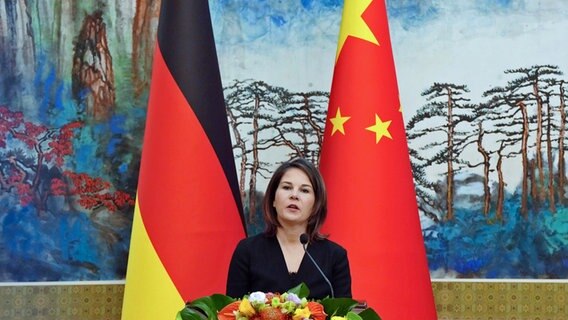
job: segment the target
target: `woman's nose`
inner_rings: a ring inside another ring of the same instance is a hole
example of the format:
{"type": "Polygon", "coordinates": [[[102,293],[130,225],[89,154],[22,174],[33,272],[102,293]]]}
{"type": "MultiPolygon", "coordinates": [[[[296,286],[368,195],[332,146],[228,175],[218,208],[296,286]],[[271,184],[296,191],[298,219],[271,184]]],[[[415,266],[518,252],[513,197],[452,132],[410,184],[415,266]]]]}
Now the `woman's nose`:
{"type": "Polygon", "coordinates": [[[296,190],[292,190],[290,193],[290,198],[293,199],[298,199],[298,192],[296,190]]]}

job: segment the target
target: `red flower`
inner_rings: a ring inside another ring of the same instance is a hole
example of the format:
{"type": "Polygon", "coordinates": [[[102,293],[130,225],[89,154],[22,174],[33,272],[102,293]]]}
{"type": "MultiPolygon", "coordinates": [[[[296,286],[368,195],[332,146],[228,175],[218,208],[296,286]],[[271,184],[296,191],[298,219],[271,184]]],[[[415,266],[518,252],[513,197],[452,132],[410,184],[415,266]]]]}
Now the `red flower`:
{"type": "Polygon", "coordinates": [[[218,312],[218,320],[235,320],[235,316],[234,311],[237,311],[239,307],[240,301],[236,301],[229,304],[222,309],[218,312]]]}
{"type": "Polygon", "coordinates": [[[307,306],[310,311],[311,315],[311,319],[318,320],[326,320],[327,315],[324,310],[324,308],[322,304],[315,302],[311,301],[307,303],[307,306]]]}

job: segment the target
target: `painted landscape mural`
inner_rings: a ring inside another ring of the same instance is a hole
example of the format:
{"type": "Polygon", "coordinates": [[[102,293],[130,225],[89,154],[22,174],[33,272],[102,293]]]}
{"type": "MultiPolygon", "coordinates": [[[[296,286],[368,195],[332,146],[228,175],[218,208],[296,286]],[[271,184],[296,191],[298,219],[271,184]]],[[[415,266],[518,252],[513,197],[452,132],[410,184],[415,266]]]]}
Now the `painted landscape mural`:
{"type": "MultiPolygon", "coordinates": [[[[425,244],[432,278],[491,278],[566,279],[568,275],[568,204],[566,162],[566,77],[568,55],[557,38],[566,30],[568,7],[562,0],[543,3],[519,0],[461,2],[388,0],[387,8],[425,244]]],[[[159,11],[159,0],[105,1],[70,1],[8,0],[0,5],[0,282],[108,280],[124,279],[145,119],[154,39],[159,11]]],[[[342,6],[340,0],[266,1],[214,0],[210,3],[236,163],[249,234],[263,231],[260,203],[267,180],[275,166],[291,157],[302,156],[318,163],[324,128],[342,6]]]]}

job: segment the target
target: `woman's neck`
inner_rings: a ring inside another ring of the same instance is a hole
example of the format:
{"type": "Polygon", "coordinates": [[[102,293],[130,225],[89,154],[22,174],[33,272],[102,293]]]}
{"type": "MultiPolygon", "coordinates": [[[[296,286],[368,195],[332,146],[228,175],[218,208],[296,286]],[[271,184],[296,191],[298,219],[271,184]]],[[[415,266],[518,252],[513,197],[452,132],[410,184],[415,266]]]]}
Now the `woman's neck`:
{"type": "Polygon", "coordinates": [[[303,227],[298,227],[292,228],[288,227],[284,228],[285,227],[279,227],[277,230],[276,235],[280,242],[283,243],[299,243],[300,241],[300,235],[306,232],[306,228],[302,226],[303,227]]]}
{"type": "Polygon", "coordinates": [[[286,265],[287,269],[290,274],[294,274],[298,272],[305,252],[304,248],[300,241],[300,235],[305,232],[306,228],[287,228],[279,227],[276,233],[276,237],[283,255],[286,265]]]}

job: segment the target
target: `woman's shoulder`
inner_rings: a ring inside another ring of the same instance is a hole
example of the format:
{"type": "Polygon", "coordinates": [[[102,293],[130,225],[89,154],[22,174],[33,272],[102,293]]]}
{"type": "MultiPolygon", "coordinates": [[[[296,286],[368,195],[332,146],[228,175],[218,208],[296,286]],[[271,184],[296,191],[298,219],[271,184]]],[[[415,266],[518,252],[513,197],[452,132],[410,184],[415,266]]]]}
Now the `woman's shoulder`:
{"type": "Polygon", "coordinates": [[[314,245],[321,248],[321,249],[332,252],[337,252],[341,253],[346,252],[346,249],[341,246],[340,244],[333,241],[328,238],[323,238],[325,239],[319,239],[314,241],[314,245]]]}
{"type": "Polygon", "coordinates": [[[274,241],[274,237],[269,236],[264,233],[260,233],[260,234],[253,235],[245,238],[240,241],[238,245],[240,247],[255,248],[261,246],[265,246],[269,244],[274,241]]]}

